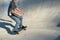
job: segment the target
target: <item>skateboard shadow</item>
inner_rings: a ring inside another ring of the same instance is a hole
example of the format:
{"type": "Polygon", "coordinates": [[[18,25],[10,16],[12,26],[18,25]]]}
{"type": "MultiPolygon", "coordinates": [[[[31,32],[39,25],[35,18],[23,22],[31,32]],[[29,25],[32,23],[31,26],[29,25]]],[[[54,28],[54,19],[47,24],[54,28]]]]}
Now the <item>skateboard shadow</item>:
{"type": "Polygon", "coordinates": [[[14,26],[10,23],[4,22],[0,22],[0,27],[4,29],[6,29],[7,33],[11,35],[15,35],[14,34],[10,29],[11,28],[6,27],[7,25],[13,27],[14,29],[14,26]]]}

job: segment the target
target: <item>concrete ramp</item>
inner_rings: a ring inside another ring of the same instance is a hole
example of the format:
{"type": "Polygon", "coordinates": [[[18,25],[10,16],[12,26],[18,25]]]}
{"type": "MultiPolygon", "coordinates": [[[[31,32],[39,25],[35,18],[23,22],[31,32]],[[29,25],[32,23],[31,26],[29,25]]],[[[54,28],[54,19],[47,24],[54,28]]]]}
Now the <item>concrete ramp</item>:
{"type": "MultiPolygon", "coordinates": [[[[11,32],[15,24],[15,21],[13,21],[12,19],[8,17],[6,12],[7,12],[7,10],[3,10],[6,11],[5,13],[2,13],[0,18],[0,40],[60,40],[60,1],[59,0],[47,0],[48,1],[40,0],[40,1],[38,0],[35,1],[34,0],[29,1],[29,0],[23,1],[21,3],[23,3],[24,2],[24,6],[23,5],[20,6],[23,8],[23,10],[25,12],[25,15],[23,16],[23,24],[28,26],[26,31],[23,30],[19,32],[21,34],[18,34],[18,35],[13,35],[11,32]],[[27,3],[29,3],[27,4],[27,3]],[[31,2],[32,2],[32,3],[31,2]],[[23,6],[23,7],[22,6],[23,6]],[[24,9],[25,8],[25,9],[24,9]]],[[[5,7],[7,6],[8,7],[8,4],[5,7]]],[[[7,2],[8,3],[8,2],[7,2]]]]}

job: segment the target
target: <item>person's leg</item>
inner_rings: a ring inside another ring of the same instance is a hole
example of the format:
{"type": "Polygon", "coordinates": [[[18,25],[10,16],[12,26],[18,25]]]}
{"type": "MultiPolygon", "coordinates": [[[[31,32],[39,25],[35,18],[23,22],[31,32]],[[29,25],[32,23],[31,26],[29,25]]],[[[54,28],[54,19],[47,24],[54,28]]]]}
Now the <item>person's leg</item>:
{"type": "Polygon", "coordinates": [[[20,19],[18,17],[14,16],[10,16],[10,18],[12,18],[16,23],[15,27],[14,27],[13,31],[20,31],[18,30],[20,23],[20,19]]]}
{"type": "Polygon", "coordinates": [[[17,18],[21,19],[20,20],[20,23],[19,28],[23,26],[22,22],[23,20],[22,21],[23,17],[21,16],[17,18]]]}
{"type": "Polygon", "coordinates": [[[20,20],[19,30],[21,27],[23,29],[27,27],[28,26],[24,26],[22,22],[23,21],[23,17],[21,16],[18,17],[20,20]]]}

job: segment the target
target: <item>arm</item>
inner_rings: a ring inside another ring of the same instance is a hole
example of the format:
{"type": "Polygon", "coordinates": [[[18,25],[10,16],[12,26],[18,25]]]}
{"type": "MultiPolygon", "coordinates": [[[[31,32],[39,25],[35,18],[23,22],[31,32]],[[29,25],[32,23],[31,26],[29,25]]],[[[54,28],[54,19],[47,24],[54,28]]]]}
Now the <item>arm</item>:
{"type": "Polygon", "coordinates": [[[11,5],[11,10],[12,14],[14,14],[18,16],[23,16],[23,13],[20,14],[15,11],[16,8],[17,10],[17,5],[16,7],[15,2],[12,2],[11,5]]]}
{"type": "Polygon", "coordinates": [[[11,14],[15,14],[19,16],[22,16],[22,14],[19,14],[14,11],[14,10],[10,11],[13,13],[11,14]]]}
{"type": "Polygon", "coordinates": [[[22,15],[24,15],[24,12],[20,9],[17,7],[16,10],[20,12],[21,12],[22,15]]]}

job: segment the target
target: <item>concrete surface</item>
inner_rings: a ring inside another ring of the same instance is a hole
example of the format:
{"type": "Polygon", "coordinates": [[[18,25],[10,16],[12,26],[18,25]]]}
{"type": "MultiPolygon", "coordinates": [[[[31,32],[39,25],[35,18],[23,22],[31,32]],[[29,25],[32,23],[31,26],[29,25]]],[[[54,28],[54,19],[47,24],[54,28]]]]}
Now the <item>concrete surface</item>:
{"type": "MultiPolygon", "coordinates": [[[[16,25],[15,24],[15,22],[7,16],[7,13],[2,13],[0,19],[0,40],[60,40],[60,1],[59,0],[55,0],[54,2],[54,0],[48,1],[44,0],[46,1],[42,1],[39,5],[35,4],[34,5],[30,4],[30,7],[29,5],[27,10],[26,8],[25,15],[23,17],[23,24],[28,26],[26,31],[23,31],[25,30],[18,32],[21,34],[17,35],[13,35],[11,32],[13,28],[12,26],[16,25]]],[[[27,3],[26,7],[28,5],[27,3]]],[[[34,0],[32,0],[32,1],[33,1],[34,0]]],[[[38,3],[38,0],[37,1],[38,3]]],[[[28,2],[29,2],[29,1],[28,0],[28,2]]]]}

